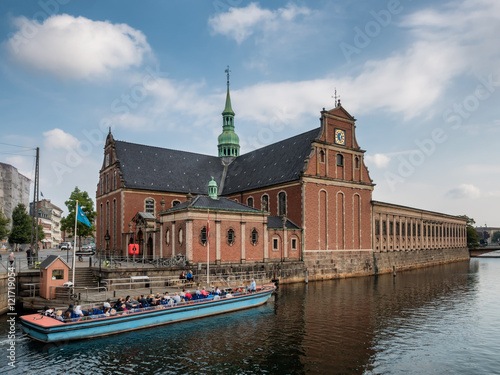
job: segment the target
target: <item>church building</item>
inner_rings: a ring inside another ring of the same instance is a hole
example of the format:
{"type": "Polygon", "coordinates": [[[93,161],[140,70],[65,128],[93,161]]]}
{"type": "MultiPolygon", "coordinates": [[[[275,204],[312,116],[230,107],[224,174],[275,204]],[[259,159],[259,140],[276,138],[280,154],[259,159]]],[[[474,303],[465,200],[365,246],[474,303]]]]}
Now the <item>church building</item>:
{"type": "Polygon", "coordinates": [[[445,250],[444,259],[457,250],[462,254],[466,244],[465,220],[460,217],[380,202],[372,202],[372,192],[375,185],[371,179],[364,158],[365,151],[357,144],[355,118],[337,101],[334,109],[320,111],[320,126],[309,131],[241,155],[230,95],[228,77],[225,107],[222,113],[222,132],[218,138],[218,157],[115,140],[110,129],[104,148],[104,158],[97,189],[97,246],[110,254],[127,256],[130,244],[138,244],[138,256],[147,258],[168,257],[182,253],[190,263],[206,262],[208,246],[210,262],[215,264],[252,262],[301,261],[320,268],[328,263],[339,275],[357,273],[356,269],[344,270],[350,263],[361,269],[366,262],[374,263],[375,253],[416,252],[424,250],[445,250]]]}

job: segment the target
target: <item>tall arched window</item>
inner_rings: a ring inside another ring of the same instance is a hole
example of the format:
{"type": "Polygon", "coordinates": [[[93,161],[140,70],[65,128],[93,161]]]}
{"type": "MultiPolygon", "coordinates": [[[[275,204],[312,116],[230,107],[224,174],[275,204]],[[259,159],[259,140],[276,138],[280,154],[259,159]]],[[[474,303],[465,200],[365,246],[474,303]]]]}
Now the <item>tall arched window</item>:
{"type": "Polygon", "coordinates": [[[251,241],[254,246],[257,244],[258,238],[258,233],[255,227],[252,231],[251,236],[251,241]]]}
{"type": "Polygon", "coordinates": [[[286,215],[286,193],[284,192],[280,192],[278,195],[278,214],[279,216],[286,215]]]}
{"type": "Polygon", "coordinates": [[[319,155],[320,162],[323,163],[325,162],[325,154],[324,150],[320,150],[319,155]]]}
{"type": "Polygon", "coordinates": [[[252,197],[248,197],[250,198],[247,198],[247,205],[250,207],[254,207],[254,201],[252,197]]]}
{"type": "Polygon", "coordinates": [[[263,195],[261,199],[261,210],[264,211],[269,212],[269,197],[266,193],[266,195],[263,195]]]}
{"type": "Polygon", "coordinates": [[[151,198],[149,198],[145,200],[145,212],[148,213],[154,214],[154,200],[151,198]]]}

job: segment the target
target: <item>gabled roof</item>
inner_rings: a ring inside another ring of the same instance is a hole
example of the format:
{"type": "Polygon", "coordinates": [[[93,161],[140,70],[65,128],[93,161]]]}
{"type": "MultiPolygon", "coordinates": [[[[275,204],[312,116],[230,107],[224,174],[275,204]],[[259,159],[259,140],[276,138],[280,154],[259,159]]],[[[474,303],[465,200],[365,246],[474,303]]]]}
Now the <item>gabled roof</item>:
{"type": "Polygon", "coordinates": [[[137,144],[120,141],[115,141],[116,156],[119,160],[125,187],[129,188],[186,193],[190,190],[194,194],[205,194],[207,190],[207,185],[213,176],[217,182],[221,180],[223,165],[218,157],[137,144]]]}
{"type": "Polygon", "coordinates": [[[208,196],[204,195],[198,195],[190,201],[186,201],[166,211],[167,213],[181,210],[190,207],[200,209],[206,209],[222,211],[228,211],[247,212],[258,213],[262,211],[254,208],[226,198],[221,197],[217,199],[213,199],[208,196]]]}
{"type": "Polygon", "coordinates": [[[237,157],[229,166],[222,194],[223,195],[254,189],[291,181],[298,180],[305,166],[305,162],[311,151],[311,142],[319,136],[320,127],[312,130],[284,140],[237,157]]]}
{"type": "Polygon", "coordinates": [[[58,259],[59,259],[69,268],[71,268],[66,262],[65,260],[57,255],[50,255],[40,263],[40,269],[46,269],[53,263],[58,259]]]}

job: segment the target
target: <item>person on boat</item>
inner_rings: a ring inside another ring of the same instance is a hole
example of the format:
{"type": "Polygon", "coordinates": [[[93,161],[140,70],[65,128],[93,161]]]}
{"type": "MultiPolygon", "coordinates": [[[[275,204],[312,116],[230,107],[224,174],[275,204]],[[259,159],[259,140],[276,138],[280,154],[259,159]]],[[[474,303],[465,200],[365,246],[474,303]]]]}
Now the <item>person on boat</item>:
{"type": "Polygon", "coordinates": [[[221,295],[221,291],[218,286],[216,286],[214,292],[215,295],[219,295],[219,296],[221,295]]]}
{"type": "Polygon", "coordinates": [[[54,309],[50,308],[47,306],[44,307],[43,315],[49,317],[55,318],[55,314],[54,309]]]}
{"type": "Polygon", "coordinates": [[[174,296],[171,298],[173,299],[175,304],[176,304],[180,303],[181,299],[181,298],[178,293],[174,293],[174,296]]]}
{"type": "Polygon", "coordinates": [[[192,282],[193,280],[193,274],[191,270],[189,270],[186,276],[186,280],[189,282],[192,282]]]}
{"type": "Polygon", "coordinates": [[[193,297],[192,296],[189,290],[186,292],[185,293],[185,297],[184,297],[186,301],[188,301],[192,300],[193,297]]]}
{"type": "Polygon", "coordinates": [[[250,286],[250,291],[251,293],[255,293],[256,291],[256,283],[254,279],[253,278],[250,286]]]}
{"type": "Polygon", "coordinates": [[[225,298],[231,298],[232,296],[232,295],[230,291],[231,290],[227,290],[225,296],[225,298]]]}
{"type": "Polygon", "coordinates": [[[120,297],[115,305],[114,309],[118,312],[121,312],[126,310],[126,306],[124,302],[122,297],[120,297]]]}
{"type": "Polygon", "coordinates": [[[64,320],[63,315],[63,314],[62,310],[58,310],[55,315],[55,319],[60,320],[58,321],[62,321],[64,320]]]}
{"type": "Polygon", "coordinates": [[[71,314],[74,313],[74,306],[71,304],[69,304],[68,309],[64,312],[64,316],[66,319],[66,313],[70,312],[69,313],[71,318],[71,314]]]}
{"type": "Polygon", "coordinates": [[[202,291],[199,293],[203,296],[206,297],[211,294],[209,292],[204,289],[206,288],[202,288],[202,291]]]}
{"type": "Polygon", "coordinates": [[[195,293],[198,297],[201,296],[201,292],[198,287],[195,292],[195,293]]]}
{"type": "Polygon", "coordinates": [[[144,296],[145,295],[141,295],[140,299],[139,300],[140,306],[144,308],[145,307],[149,304],[147,300],[144,296]]]}
{"type": "Polygon", "coordinates": [[[84,315],[83,310],[82,312],[81,307],[82,306],[78,305],[74,308],[74,314],[75,314],[80,317],[83,317],[84,315]]]}
{"type": "Polygon", "coordinates": [[[135,307],[133,301],[130,296],[127,296],[124,303],[125,303],[126,309],[129,310],[133,309],[135,307]]]}
{"type": "Polygon", "coordinates": [[[111,302],[109,298],[103,303],[103,306],[104,310],[109,309],[107,310],[111,309],[111,302]]]}

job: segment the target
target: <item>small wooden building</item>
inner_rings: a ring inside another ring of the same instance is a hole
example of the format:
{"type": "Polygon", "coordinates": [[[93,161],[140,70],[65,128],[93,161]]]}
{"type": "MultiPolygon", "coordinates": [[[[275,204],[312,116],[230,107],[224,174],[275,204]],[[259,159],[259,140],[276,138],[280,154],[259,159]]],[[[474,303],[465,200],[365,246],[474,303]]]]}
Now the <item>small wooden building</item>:
{"type": "Polygon", "coordinates": [[[55,287],[60,286],[69,281],[69,274],[70,266],[63,259],[56,255],[49,255],[40,265],[40,296],[47,299],[55,299],[55,287]]]}

